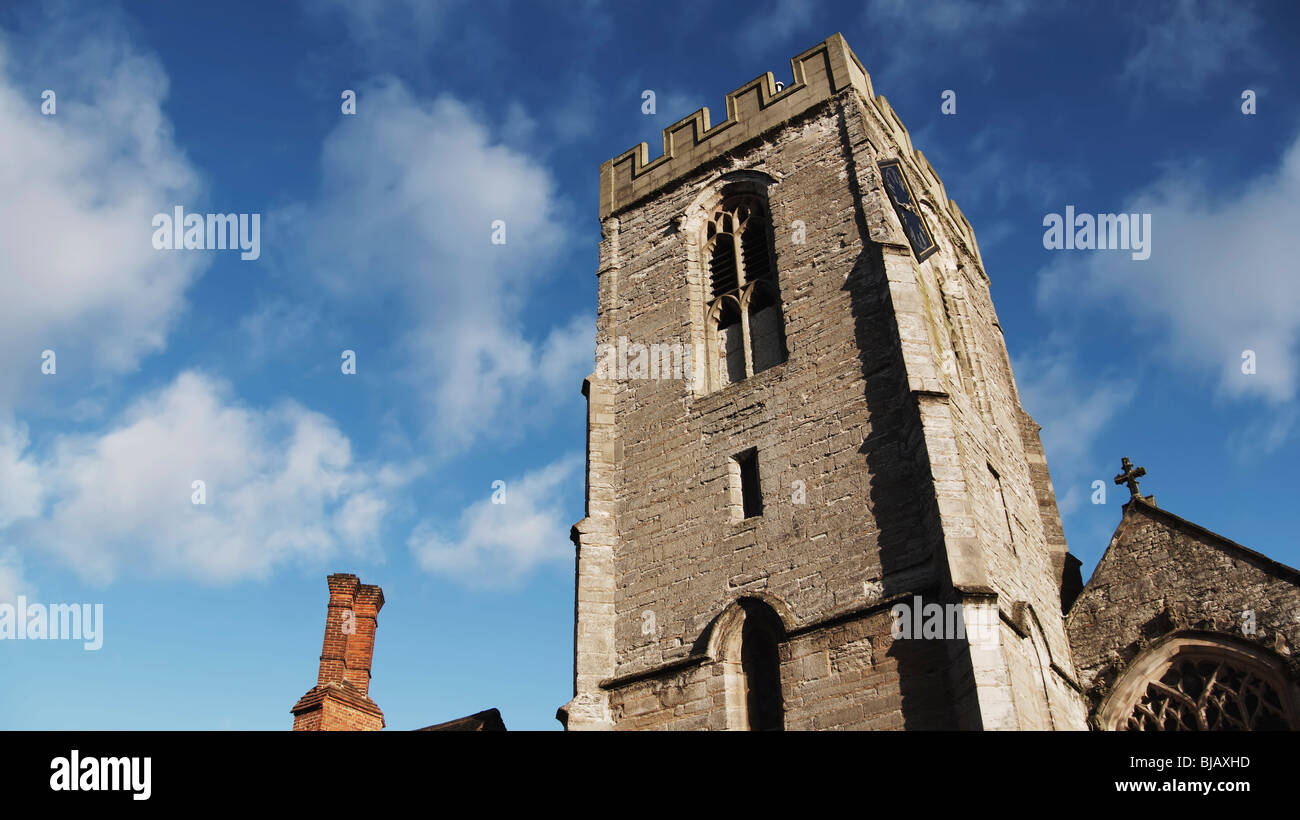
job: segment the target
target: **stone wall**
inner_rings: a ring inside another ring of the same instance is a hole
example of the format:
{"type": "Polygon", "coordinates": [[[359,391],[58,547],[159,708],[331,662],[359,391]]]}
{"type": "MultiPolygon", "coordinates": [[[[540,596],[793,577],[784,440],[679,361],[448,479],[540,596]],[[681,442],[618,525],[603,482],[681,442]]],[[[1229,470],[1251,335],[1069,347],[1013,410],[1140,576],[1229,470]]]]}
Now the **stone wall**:
{"type": "MultiPolygon", "coordinates": [[[[888,612],[880,612],[792,637],[781,645],[781,659],[787,730],[863,729],[880,730],[955,728],[947,682],[947,647],[943,641],[892,641],[888,612]]],[[[721,664],[705,663],[682,671],[645,679],[615,688],[611,698],[614,718],[619,729],[722,730],[727,728],[724,674],[721,664]]]]}
{"type": "Polygon", "coordinates": [[[1069,612],[1067,624],[1075,661],[1094,712],[1117,678],[1148,648],[1167,635],[1188,631],[1223,636],[1224,640],[1258,647],[1262,654],[1288,661],[1300,637],[1300,573],[1141,500],[1126,503],[1123,518],[1088,584],[1069,612]],[[1254,613],[1253,630],[1245,629],[1244,610],[1254,613]]]}

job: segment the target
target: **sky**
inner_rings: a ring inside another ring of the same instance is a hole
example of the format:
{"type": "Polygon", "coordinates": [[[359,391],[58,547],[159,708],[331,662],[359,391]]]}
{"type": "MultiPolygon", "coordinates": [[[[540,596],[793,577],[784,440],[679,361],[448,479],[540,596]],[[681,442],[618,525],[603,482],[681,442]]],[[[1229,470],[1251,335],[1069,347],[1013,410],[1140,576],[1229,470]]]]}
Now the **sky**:
{"type": "Polygon", "coordinates": [[[791,57],[841,31],[975,229],[1024,406],[1039,421],[1070,548],[1090,574],[1117,523],[1127,491],[1111,483],[1123,455],[1149,470],[1141,485],[1163,507],[1285,563],[1299,566],[1300,273],[1291,241],[1300,226],[1300,9],[1286,2],[879,2],[625,3],[596,0],[323,0],[298,3],[0,3],[0,600],[103,605],[103,647],[90,652],[74,641],[0,641],[0,729],[289,729],[291,705],[315,683],[330,572],[351,572],[384,589],[370,690],[392,729],[414,729],[496,706],[510,729],[549,729],[572,692],[573,551],[568,528],[582,517],[585,408],[579,386],[594,364],[598,164],[645,140],[658,155],[662,128],[708,105],[719,122],[725,93],[768,71],[788,83],[791,57]],[[1045,248],[1043,220],[1066,210],[1151,215],[1151,255],[1045,248]],[[244,213],[249,249],[156,249],[156,214],[244,213]]]}

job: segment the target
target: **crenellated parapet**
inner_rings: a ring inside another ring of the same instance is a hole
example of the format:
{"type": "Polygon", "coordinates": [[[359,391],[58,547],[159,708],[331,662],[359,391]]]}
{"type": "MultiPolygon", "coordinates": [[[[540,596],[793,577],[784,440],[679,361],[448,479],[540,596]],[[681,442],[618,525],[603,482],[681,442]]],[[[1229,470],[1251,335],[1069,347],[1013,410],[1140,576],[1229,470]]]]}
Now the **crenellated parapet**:
{"type": "Polygon", "coordinates": [[[791,60],[792,83],[779,90],[770,71],[725,96],[726,119],[713,125],[707,106],[663,129],[663,151],[654,161],[649,158],[648,144],[644,142],[601,165],[599,212],[602,221],[649,196],[709,162],[853,88],[885,137],[894,144],[912,177],[931,193],[937,210],[952,220],[956,237],[965,242],[975,259],[980,259],[972,226],[953,200],[948,199],[941,179],[924,155],[913,147],[909,133],[885,97],[875,96],[869,75],[842,35],[837,33],[791,60]]]}

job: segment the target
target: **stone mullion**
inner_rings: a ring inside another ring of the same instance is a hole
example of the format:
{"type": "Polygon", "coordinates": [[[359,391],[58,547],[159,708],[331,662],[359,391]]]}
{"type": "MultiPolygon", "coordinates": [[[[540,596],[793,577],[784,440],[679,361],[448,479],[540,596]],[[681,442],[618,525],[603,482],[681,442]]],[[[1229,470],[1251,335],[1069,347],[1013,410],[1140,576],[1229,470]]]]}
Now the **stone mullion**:
{"type": "Polygon", "coordinates": [[[739,290],[737,294],[740,306],[741,343],[743,348],[745,367],[745,377],[750,378],[754,372],[750,332],[748,302],[748,290],[739,290]]]}
{"type": "Polygon", "coordinates": [[[718,297],[711,302],[706,317],[706,351],[708,372],[708,388],[710,392],[720,389],[722,385],[721,368],[725,356],[721,348],[721,338],[719,330],[722,297],[718,297]]]}
{"type": "Polygon", "coordinates": [[[752,349],[748,316],[748,278],[744,263],[742,238],[743,228],[736,211],[732,211],[733,229],[732,237],[737,278],[736,298],[739,304],[741,331],[741,342],[745,362],[744,377],[749,379],[753,374],[752,349]]]}

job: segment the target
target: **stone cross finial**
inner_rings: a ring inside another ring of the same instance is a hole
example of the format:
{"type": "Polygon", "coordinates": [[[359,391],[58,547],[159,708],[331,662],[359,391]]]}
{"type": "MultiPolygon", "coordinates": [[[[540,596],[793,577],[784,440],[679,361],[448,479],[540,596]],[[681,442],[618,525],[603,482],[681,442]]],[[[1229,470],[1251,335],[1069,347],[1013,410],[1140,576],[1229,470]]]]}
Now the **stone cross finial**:
{"type": "Polygon", "coordinates": [[[1114,481],[1116,485],[1127,484],[1131,494],[1131,499],[1140,499],[1139,487],[1137,479],[1146,475],[1146,471],[1144,467],[1138,467],[1134,468],[1128,457],[1122,457],[1122,464],[1123,472],[1115,477],[1114,481]]]}

